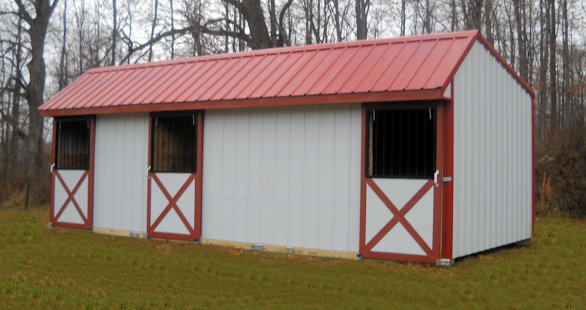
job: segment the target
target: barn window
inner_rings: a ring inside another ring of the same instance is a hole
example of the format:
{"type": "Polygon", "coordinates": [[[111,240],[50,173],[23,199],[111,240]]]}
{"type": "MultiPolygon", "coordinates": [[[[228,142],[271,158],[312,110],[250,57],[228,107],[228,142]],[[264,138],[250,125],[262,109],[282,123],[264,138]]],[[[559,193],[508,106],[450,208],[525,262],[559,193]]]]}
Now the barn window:
{"type": "Polygon", "coordinates": [[[172,115],[156,115],[152,117],[151,148],[151,169],[156,172],[190,172],[194,173],[196,171],[197,127],[197,116],[194,112],[188,114],[172,115]]]}
{"type": "Polygon", "coordinates": [[[436,120],[436,110],[432,107],[425,108],[395,109],[372,109],[367,110],[366,177],[391,178],[432,179],[436,168],[436,120]]]}
{"type": "Polygon", "coordinates": [[[56,144],[55,165],[57,169],[78,169],[87,170],[89,169],[90,137],[90,118],[67,118],[65,119],[56,119],[56,144]]]}

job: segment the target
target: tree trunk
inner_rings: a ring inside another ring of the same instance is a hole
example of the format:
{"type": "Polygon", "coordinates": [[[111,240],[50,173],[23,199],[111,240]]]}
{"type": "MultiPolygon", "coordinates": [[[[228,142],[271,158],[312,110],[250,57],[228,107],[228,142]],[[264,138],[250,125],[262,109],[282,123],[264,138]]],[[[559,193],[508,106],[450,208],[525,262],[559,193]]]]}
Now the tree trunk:
{"type": "Polygon", "coordinates": [[[336,38],[337,42],[341,42],[342,40],[342,35],[341,20],[339,6],[339,0],[333,0],[334,10],[334,24],[336,32],[336,38]]]}
{"type": "Polygon", "coordinates": [[[563,28],[562,32],[563,54],[563,80],[562,99],[561,101],[563,105],[562,111],[563,115],[562,121],[566,123],[566,127],[572,126],[572,119],[574,118],[572,96],[570,90],[572,83],[571,79],[572,75],[570,64],[569,37],[569,22],[568,17],[567,0],[562,0],[562,8],[563,28]]]}
{"type": "Polygon", "coordinates": [[[400,25],[400,36],[405,36],[406,34],[406,0],[401,0],[401,9],[400,18],[401,20],[400,25]]]}
{"type": "Polygon", "coordinates": [[[62,21],[63,25],[62,43],[61,50],[59,69],[59,78],[58,85],[60,91],[67,85],[67,71],[68,73],[67,64],[67,49],[66,51],[67,45],[67,0],[64,0],[63,19],[62,21]]]}
{"type": "Polygon", "coordinates": [[[277,27],[278,29],[277,21],[275,4],[275,0],[269,0],[269,13],[270,33],[270,39],[272,47],[277,45],[277,27]]]}
{"type": "MultiPolygon", "coordinates": [[[[158,0],[155,0],[154,5],[154,15],[151,28],[150,41],[153,41],[154,37],[154,34],[156,26],[158,11],[158,0]]],[[[152,50],[153,44],[150,44],[149,47],[148,61],[150,62],[152,61],[152,57],[153,49],[152,50]]]]}
{"type": "Polygon", "coordinates": [[[555,0],[549,0],[549,14],[550,20],[548,29],[550,42],[549,41],[550,55],[550,87],[549,87],[551,107],[550,110],[550,127],[552,131],[557,130],[558,126],[557,95],[556,96],[557,84],[556,61],[556,25],[555,18],[556,14],[555,7],[555,0]]]}
{"type": "Polygon", "coordinates": [[[526,49],[526,35],[525,31],[524,20],[522,10],[524,11],[525,9],[524,1],[520,0],[513,0],[514,9],[515,15],[515,20],[517,40],[519,49],[519,71],[520,75],[523,80],[527,81],[528,77],[528,63],[526,49]]]}
{"type": "Polygon", "coordinates": [[[493,12],[492,0],[485,0],[484,2],[485,28],[485,35],[488,42],[492,45],[494,45],[494,39],[492,31],[492,10],[493,12]]]}
{"type": "MultiPolygon", "coordinates": [[[[171,28],[172,32],[174,29],[174,13],[173,0],[170,0],[170,8],[171,28]]],[[[175,34],[171,35],[171,57],[169,58],[174,59],[175,57],[175,34]]]]}
{"type": "Polygon", "coordinates": [[[26,189],[27,187],[26,195],[25,208],[28,208],[29,200],[30,183],[32,179],[38,173],[40,153],[39,142],[41,138],[42,129],[42,121],[38,109],[44,102],[43,96],[44,92],[46,73],[44,58],[44,48],[46,36],[50,18],[59,0],[54,0],[51,5],[48,0],[42,0],[36,1],[34,6],[35,12],[35,18],[32,18],[20,0],[14,0],[19,8],[19,14],[29,25],[27,31],[29,34],[31,47],[30,52],[30,61],[27,65],[29,73],[29,83],[26,85],[25,96],[28,105],[29,119],[29,130],[27,138],[27,142],[26,189]]]}
{"type": "Polygon", "coordinates": [[[356,0],[355,5],[356,24],[357,34],[357,40],[367,39],[368,29],[368,23],[367,18],[370,5],[370,0],[356,0]]]}
{"type": "MultiPolygon", "coordinates": [[[[456,4],[455,0],[451,0],[451,29],[452,33],[454,30],[455,32],[457,19],[456,12],[456,4]]],[[[402,0],[402,4],[404,5],[405,0],[402,0]]],[[[405,12],[402,12],[402,16],[404,13],[405,12]]],[[[404,21],[401,22],[404,23],[404,21]]],[[[404,25],[401,26],[404,27],[404,25]]],[[[404,7],[403,8],[404,10],[404,7]]]]}
{"type": "Polygon", "coordinates": [[[423,31],[428,34],[432,32],[431,25],[431,20],[432,16],[430,0],[425,0],[424,16],[423,25],[423,31]]]}
{"type": "Polygon", "coordinates": [[[253,49],[260,49],[273,47],[271,41],[261,5],[259,0],[242,0],[242,6],[243,10],[241,12],[249,27],[250,31],[251,40],[250,41],[250,47],[253,49]]]}
{"type": "Polygon", "coordinates": [[[549,57],[548,55],[549,49],[545,46],[547,38],[546,37],[546,30],[549,18],[547,13],[547,11],[544,18],[544,9],[543,2],[546,0],[540,0],[540,49],[539,47],[540,54],[539,83],[539,87],[537,91],[539,98],[539,123],[540,137],[542,142],[544,141],[547,125],[546,113],[547,109],[547,88],[546,83],[548,66],[547,62],[549,57]]]}
{"type": "Polygon", "coordinates": [[[113,15],[112,36],[111,41],[112,39],[111,46],[111,64],[113,67],[116,63],[116,46],[118,33],[117,32],[117,5],[116,0],[112,0],[113,10],[113,15]]]}
{"type": "Polygon", "coordinates": [[[10,140],[10,144],[8,156],[9,158],[8,162],[11,163],[12,167],[18,167],[19,153],[18,143],[20,138],[18,134],[19,131],[20,109],[21,85],[22,77],[22,17],[19,15],[17,26],[16,48],[15,57],[15,67],[16,69],[14,77],[14,86],[12,100],[12,109],[11,113],[12,123],[12,130],[10,140]]]}

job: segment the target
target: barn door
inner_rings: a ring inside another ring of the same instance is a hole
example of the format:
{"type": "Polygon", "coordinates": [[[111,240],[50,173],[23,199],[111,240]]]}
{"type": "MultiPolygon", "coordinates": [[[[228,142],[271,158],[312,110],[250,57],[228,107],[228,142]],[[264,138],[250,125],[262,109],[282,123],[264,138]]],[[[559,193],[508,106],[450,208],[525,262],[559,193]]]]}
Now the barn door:
{"type": "Polygon", "coordinates": [[[201,114],[196,112],[176,114],[152,114],[150,124],[150,145],[148,181],[147,216],[147,232],[150,237],[184,240],[195,240],[200,238],[201,232],[201,171],[202,123],[201,114]]]}
{"type": "Polygon", "coordinates": [[[420,103],[392,108],[378,107],[364,107],[363,112],[363,164],[361,190],[361,212],[360,253],[364,257],[425,262],[435,262],[439,257],[440,246],[442,177],[442,142],[441,135],[443,127],[443,105],[424,105],[420,103]]]}
{"type": "Polygon", "coordinates": [[[51,173],[51,210],[50,218],[52,225],[58,227],[79,228],[88,229],[92,227],[93,183],[94,127],[95,129],[94,117],[76,117],[74,118],[55,118],[53,125],[53,139],[51,173]]]}

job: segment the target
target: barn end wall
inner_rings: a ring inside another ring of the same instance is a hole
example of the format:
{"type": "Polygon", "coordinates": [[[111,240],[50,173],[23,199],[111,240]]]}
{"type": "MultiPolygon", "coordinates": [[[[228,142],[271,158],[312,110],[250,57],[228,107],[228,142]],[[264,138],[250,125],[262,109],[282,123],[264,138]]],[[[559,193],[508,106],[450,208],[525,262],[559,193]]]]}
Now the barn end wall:
{"type": "Polygon", "coordinates": [[[359,236],[361,141],[361,104],[345,104],[341,105],[206,111],[204,121],[202,228],[202,239],[208,239],[339,251],[358,252],[359,236]]]}
{"type": "Polygon", "coordinates": [[[115,230],[134,232],[146,232],[146,223],[148,148],[148,113],[140,114],[99,115],[96,118],[95,159],[94,204],[94,227],[98,229],[115,230]]]}
{"type": "Polygon", "coordinates": [[[481,43],[477,41],[454,77],[454,148],[453,258],[459,257],[531,238],[532,232],[532,133],[531,96],[491,54],[481,43]]]}

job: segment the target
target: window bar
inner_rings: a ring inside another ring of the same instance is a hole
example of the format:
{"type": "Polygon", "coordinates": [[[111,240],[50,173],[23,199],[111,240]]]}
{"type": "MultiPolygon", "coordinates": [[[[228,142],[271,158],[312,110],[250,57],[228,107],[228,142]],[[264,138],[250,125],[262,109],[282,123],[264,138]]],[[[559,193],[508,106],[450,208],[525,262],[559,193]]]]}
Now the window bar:
{"type": "Polygon", "coordinates": [[[166,128],[165,132],[163,133],[167,135],[164,138],[165,148],[167,149],[164,149],[164,156],[166,156],[166,161],[163,161],[165,166],[166,167],[161,167],[165,170],[169,170],[169,146],[170,138],[169,127],[170,127],[166,119],[164,123],[162,119],[162,123],[166,125],[161,127],[164,128],[166,128]]]}
{"type": "Polygon", "coordinates": [[[81,139],[83,127],[83,122],[79,122],[78,124],[79,130],[77,130],[76,134],[76,138],[77,140],[75,144],[76,150],[75,159],[76,157],[75,164],[75,168],[81,168],[81,145],[82,139],[81,139]]]}

